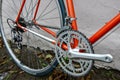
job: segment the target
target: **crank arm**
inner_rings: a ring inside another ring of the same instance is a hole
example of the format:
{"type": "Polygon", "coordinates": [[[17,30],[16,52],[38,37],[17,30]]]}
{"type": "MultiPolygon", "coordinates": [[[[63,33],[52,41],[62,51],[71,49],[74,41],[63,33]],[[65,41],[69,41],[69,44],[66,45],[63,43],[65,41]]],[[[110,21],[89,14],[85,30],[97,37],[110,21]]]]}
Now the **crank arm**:
{"type": "Polygon", "coordinates": [[[70,52],[70,58],[80,58],[85,59],[96,60],[105,62],[109,63],[113,61],[113,57],[109,54],[94,54],[90,53],[92,54],[88,53],[81,53],[77,51],[73,51],[72,50],[68,51],[70,52]]]}

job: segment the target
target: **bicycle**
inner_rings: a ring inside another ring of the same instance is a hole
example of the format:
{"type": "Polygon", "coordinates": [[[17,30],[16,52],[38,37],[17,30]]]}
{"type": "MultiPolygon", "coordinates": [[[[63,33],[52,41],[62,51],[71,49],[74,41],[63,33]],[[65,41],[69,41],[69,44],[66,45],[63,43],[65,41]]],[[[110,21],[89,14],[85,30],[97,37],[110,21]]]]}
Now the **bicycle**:
{"type": "Polygon", "coordinates": [[[89,39],[82,33],[78,31],[77,22],[77,21],[74,9],[73,0],[66,0],[66,6],[64,0],[28,0],[17,0],[19,1],[13,0],[1,0],[0,3],[2,4],[0,9],[1,13],[0,19],[1,29],[1,34],[8,52],[14,61],[21,69],[30,74],[42,76],[47,74],[53,70],[56,66],[57,62],[65,72],[73,76],[83,76],[87,74],[91,69],[94,63],[94,60],[97,60],[107,62],[112,62],[113,58],[110,54],[94,54],[94,51],[92,45],[108,32],[114,28],[120,21],[120,13],[116,16],[98,31],[89,39]],[[13,14],[12,16],[9,14],[13,14]]]}

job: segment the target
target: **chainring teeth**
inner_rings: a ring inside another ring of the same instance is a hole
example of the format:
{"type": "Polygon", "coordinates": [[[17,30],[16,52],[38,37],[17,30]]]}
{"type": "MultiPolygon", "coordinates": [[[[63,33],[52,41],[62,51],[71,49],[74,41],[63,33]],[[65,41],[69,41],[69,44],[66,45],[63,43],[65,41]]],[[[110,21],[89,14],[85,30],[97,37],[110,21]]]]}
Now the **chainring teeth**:
{"type": "Polygon", "coordinates": [[[73,38],[74,40],[74,38],[80,41],[79,42],[79,43],[77,47],[78,48],[80,49],[85,48],[85,52],[93,53],[93,49],[90,44],[87,38],[81,33],[77,31],[69,30],[65,30],[64,32],[60,33],[57,39],[57,43],[62,44],[60,45],[56,45],[56,50],[55,48],[56,55],[56,59],[57,57],[58,62],[64,71],[69,74],[73,76],[82,76],[87,74],[90,70],[93,64],[93,60],[77,59],[70,59],[69,51],[67,50],[62,49],[62,45],[64,43],[66,44],[68,48],[70,47],[72,50],[71,45],[71,43],[75,41],[72,41],[73,38]],[[69,47],[68,46],[69,44],[69,47]]]}

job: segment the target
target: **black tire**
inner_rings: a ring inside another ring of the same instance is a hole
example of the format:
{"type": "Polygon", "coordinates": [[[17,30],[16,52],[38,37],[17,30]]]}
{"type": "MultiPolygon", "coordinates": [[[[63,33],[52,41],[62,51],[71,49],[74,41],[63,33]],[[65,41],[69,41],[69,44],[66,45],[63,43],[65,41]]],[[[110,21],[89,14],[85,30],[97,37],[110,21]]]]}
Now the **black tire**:
{"type": "MultiPolygon", "coordinates": [[[[46,51],[44,48],[42,50],[40,45],[37,45],[40,43],[49,44],[48,42],[41,42],[44,40],[40,39],[34,35],[32,36],[30,36],[29,35],[32,35],[32,34],[24,32],[24,31],[19,30],[15,30],[15,34],[13,31],[16,26],[16,24],[14,23],[16,15],[15,15],[18,11],[17,12],[19,5],[20,7],[21,3],[22,0],[15,1],[13,0],[7,0],[9,1],[4,0],[0,0],[0,28],[2,37],[5,45],[8,52],[8,53],[13,60],[21,69],[30,74],[37,76],[42,76],[47,74],[51,72],[57,64],[57,61],[54,55],[55,55],[53,50],[50,46],[51,50],[47,49],[46,51]],[[52,60],[50,59],[51,62],[47,61],[44,60],[46,60],[45,57],[50,57],[51,53],[52,55],[52,60]],[[16,35],[20,37],[20,40],[15,41],[16,35]],[[30,41],[32,41],[32,37],[33,38],[36,38],[34,42],[30,44],[30,41]],[[43,56],[44,54],[44,59],[42,60],[39,58],[43,58],[43,56]],[[39,63],[44,62],[44,67],[43,64],[41,64],[39,63]],[[28,36],[30,40],[26,39],[28,36]],[[9,31],[11,33],[5,33],[9,31]],[[25,39],[28,42],[24,42],[25,39]],[[49,56],[47,56],[47,55],[49,51],[49,56]],[[39,43],[37,42],[35,41],[40,41],[39,43]],[[41,53],[45,53],[42,55],[41,53]],[[9,29],[11,30],[6,30],[9,29]],[[22,40],[21,42],[19,41],[22,40]],[[40,57],[37,56],[39,55],[40,57]],[[40,52],[41,51],[43,52],[40,52]],[[26,54],[23,54],[24,53],[26,54]],[[48,66],[45,66],[46,65],[48,66]]],[[[49,6],[49,4],[51,4],[50,6],[53,7],[51,3],[55,2],[55,6],[57,7],[59,15],[60,15],[60,22],[61,22],[60,28],[64,26],[65,21],[66,13],[64,2],[63,0],[40,0],[42,1],[46,1],[49,3],[45,6],[49,6]]],[[[34,7],[33,3],[38,0],[27,0],[25,1],[30,1],[30,3],[26,2],[27,6],[25,6],[24,10],[27,11],[31,11],[26,13],[26,17],[24,14],[24,11],[21,15],[21,19],[25,19],[29,21],[31,17],[32,13],[34,7]],[[26,7],[31,4],[32,5],[32,9],[31,7],[26,7]]],[[[35,29],[39,32],[37,33],[41,32],[38,30],[41,30],[35,27],[37,26],[34,26],[34,30],[35,29]]],[[[27,27],[24,23],[20,25],[27,27]]],[[[30,25],[28,28],[31,29],[32,29],[30,25]]],[[[46,16],[44,12],[43,16],[46,16]]],[[[44,9],[47,8],[47,7],[42,8],[44,9]]],[[[50,12],[51,11],[47,12],[46,13],[46,14],[50,12]]],[[[40,16],[42,13],[40,14],[39,12],[40,16]]],[[[41,46],[44,47],[44,45],[41,46]]],[[[41,6],[42,2],[40,5],[41,6]]],[[[44,20],[43,18],[42,20],[44,20]]],[[[49,35],[48,36],[49,38],[49,35]]]]}

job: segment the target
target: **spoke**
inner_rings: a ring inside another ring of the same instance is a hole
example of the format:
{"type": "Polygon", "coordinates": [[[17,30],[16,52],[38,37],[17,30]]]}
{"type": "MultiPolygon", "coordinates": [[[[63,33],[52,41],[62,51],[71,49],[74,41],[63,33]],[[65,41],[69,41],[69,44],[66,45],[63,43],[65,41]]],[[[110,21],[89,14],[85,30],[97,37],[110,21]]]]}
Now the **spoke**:
{"type": "Polygon", "coordinates": [[[3,9],[1,10],[5,13],[4,14],[8,15],[6,16],[3,16],[1,13],[1,15],[2,17],[7,18],[8,18],[7,16],[10,16],[9,17],[10,18],[12,19],[13,18],[9,15],[11,14],[9,14],[4,10],[3,9]]]}
{"type": "MultiPolygon", "coordinates": [[[[13,8],[17,8],[17,7],[14,1],[12,0],[13,3],[15,7],[13,8]]],[[[17,12],[17,11],[16,10],[16,12],[17,12]]]]}
{"type": "MultiPolygon", "coordinates": [[[[12,0],[13,3],[13,6],[12,5],[9,1],[6,1],[7,3],[6,3],[5,2],[2,4],[7,5],[11,9],[12,12],[14,12],[16,15],[18,14],[17,8],[19,10],[16,4],[15,4],[15,2],[12,0]],[[9,3],[7,4],[7,3],[9,3]],[[14,7],[13,7],[14,6],[14,7]]],[[[5,12],[5,14],[7,14],[8,16],[11,17],[11,19],[12,19],[11,15],[8,15],[9,13],[6,12],[5,9],[2,9],[3,12],[5,12]]],[[[23,13],[20,14],[23,16],[23,13]]],[[[19,2],[21,4],[20,1],[19,2]]],[[[11,0],[10,0],[11,1],[11,0]]]]}
{"type": "Polygon", "coordinates": [[[40,24],[35,24],[36,28],[41,29],[38,27],[43,27],[47,28],[52,29],[60,30],[59,26],[55,26],[43,24],[39,23],[40,24]]]}
{"type": "MultiPolygon", "coordinates": [[[[28,14],[31,13],[30,17],[31,16],[32,16],[35,8],[37,4],[37,0],[36,2],[33,7],[33,3],[31,8],[32,9],[30,9],[28,14]]],[[[27,16],[26,14],[25,19],[27,16]]]]}
{"type": "Polygon", "coordinates": [[[48,4],[44,9],[38,18],[37,21],[41,16],[42,14],[43,16],[43,14],[47,9],[49,7],[53,0],[51,0],[48,4]]]}
{"type": "Polygon", "coordinates": [[[27,18],[28,19],[29,16],[33,17],[33,12],[34,12],[34,9],[36,5],[33,8],[33,0],[30,1],[29,6],[27,5],[27,7],[26,7],[26,15],[25,18],[27,18]],[[27,7],[29,7],[27,8],[27,7]],[[32,8],[32,9],[31,8],[32,8]],[[30,10],[31,9],[31,10],[30,10]]]}
{"type": "MultiPolygon", "coordinates": [[[[3,17],[9,18],[6,16],[10,16],[8,17],[12,18],[10,14],[4,9],[2,7],[2,11],[5,13],[4,14],[8,15],[3,17]]],[[[3,13],[0,15],[4,16],[2,15],[3,13]]]]}
{"type": "MultiPolygon", "coordinates": [[[[12,8],[16,13],[18,16],[18,11],[16,10],[19,10],[21,6],[21,3],[20,0],[19,0],[20,6],[18,8],[17,6],[19,5],[16,5],[14,0],[12,0],[12,1],[14,5],[14,6],[13,8],[9,3],[10,7],[12,7],[12,8]]],[[[21,17],[22,15],[24,17],[23,13],[21,13],[21,17]]]]}
{"type": "Polygon", "coordinates": [[[19,5],[21,5],[21,1],[19,0],[19,5]]]}
{"type": "Polygon", "coordinates": [[[49,11],[41,16],[39,17],[37,17],[39,18],[35,20],[38,20],[40,18],[41,18],[52,12],[56,9],[58,8],[56,8],[52,9],[51,11],[49,11]]]}
{"type": "MultiPolygon", "coordinates": [[[[8,3],[8,7],[12,9],[12,10],[16,12],[16,14],[18,14],[17,7],[14,1],[12,0],[14,6],[13,8],[12,5],[9,1],[7,1],[8,3]]],[[[10,0],[10,1],[11,1],[11,0],[10,0]]]]}
{"type": "MultiPolygon", "coordinates": [[[[2,21],[2,23],[0,23],[4,26],[0,26],[3,28],[1,28],[3,32],[3,36],[1,37],[5,37],[7,48],[8,49],[12,51],[8,53],[13,55],[12,56],[15,58],[13,60],[19,63],[16,63],[20,65],[19,67],[26,71],[27,72],[34,75],[37,75],[37,73],[43,73],[45,72],[47,74],[45,71],[50,71],[53,67],[57,66],[55,65],[56,61],[55,57],[55,53],[53,49],[54,47],[55,49],[55,45],[50,43],[52,43],[55,42],[56,38],[52,36],[50,36],[46,33],[44,34],[45,31],[40,28],[42,27],[37,27],[40,25],[33,24],[31,18],[34,17],[34,13],[36,5],[38,0],[26,0],[26,3],[22,6],[22,4],[23,0],[3,0],[1,11],[2,14],[0,14],[2,21]],[[16,17],[17,19],[18,14],[20,11],[18,11],[22,8],[20,7],[23,7],[22,11],[21,11],[20,18],[22,18],[26,21],[25,22],[19,19],[18,23],[20,23],[17,25],[15,21],[16,17]],[[17,29],[19,28],[17,27],[21,25],[21,28],[17,29]],[[23,29],[25,30],[27,31],[23,31],[23,29]],[[24,27],[22,26],[27,25],[24,27]],[[38,50],[40,49],[41,51],[38,50]],[[10,45],[9,43],[10,41],[10,45]],[[29,25],[30,24],[32,25],[29,25]],[[13,43],[15,44],[12,44],[13,43]],[[32,73],[33,72],[35,73],[32,73]]],[[[46,16],[46,20],[54,20],[61,18],[59,17],[53,16],[55,17],[50,16],[52,17],[47,17],[46,16]]],[[[47,8],[48,10],[44,13],[41,15],[45,15],[46,12],[50,10],[48,8],[53,9],[54,7],[54,5],[49,5],[49,7],[47,8]]],[[[46,5],[45,5],[42,3],[43,8],[45,8],[51,0],[46,1],[46,5]]],[[[63,58],[64,54],[62,50],[60,50],[61,52],[61,57],[59,56],[60,59],[63,58]]],[[[56,26],[52,26],[53,24],[48,24],[48,28],[49,27],[54,27],[56,26]]],[[[61,27],[60,24],[56,27],[61,27]]],[[[42,23],[44,22],[40,21],[40,23],[42,23]]],[[[55,30],[55,34],[56,32],[58,30],[55,30]]],[[[41,1],[45,2],[44,0],[41,1]]],[[[60,6],[56,7],[59,8],[59,7],[60,6]]],[[[45,19],[43,19],[41,20],[45,20],[45,19]]],[[[57,29],[59,28],[55,28],[57,29]]],[[[39,17],[39,14],[38,15],[39,17]]]]}
{"type": "Polygon", "coordinates": [[[42,20],[46,20],[57,19],[61,17],[51,17],[53,18],[49,18],[39,19],[42,20]]]}
{"type": "MultiPolygon", "coordinates": [[[[25,4],[25,10],[27,14],[28,14],[27,6],[25,4]]],[[[25,16],[27,16],[27,20],[28,19],[28,15],[25,16]]]]}
{"type": "MultiPolygon", "coordinates": [[[[34,38],[34,40],[33,40],[29,38],[29,40],[32,40],[28,42],[31,43],[29,42],[34,42],[34,45],[38,45],[40,43],[41,44],[43,42],[38,39],[37,40],[37,36],[33,34],[31,34],[33,35],[29,37],[34,38]],[[36,40],[35,41],[35,39],[36,39],[36,40]],[[38,42],[39,42],[39,43],[38,44],[38,42]]],[[[43,61],[41,58],[42,62],[40,63],[44,62],[45,62],[45,64],[49,65],[47,64],[51,64],[46,61],[43,61]]],[[[37,64],[41,62],[40,61],[39,59],[39,62],[36,62],[37,64]]],[[[34,55],[37,57],[37,55],[35,53],[34,55]]],[[[36,66],[39,67],[40,67],[40,65],[36,66]]],[[[43,45],[41,46],[44,46],[44,42],[43,45]]],[[[46,50],[45,53],[43,54],[46,54],[46,50]]],[[[31,46],[31,45],[30,44],[30,46],[31,46]]],[[[46,46],[47,46],[47,45],[46,44],[46,46]]],[[[36,58],[36,60],[37,60],[37,59],[36,58]]]]}
{"type": "MultiPolygon", "coordinates": [[[[19,4],[21,7],[22,4],[20,0],[19,0],[19,4]]],[[[23,13],[21,13],[21,17],[22,15],[24,17],[23,13]]]]}

